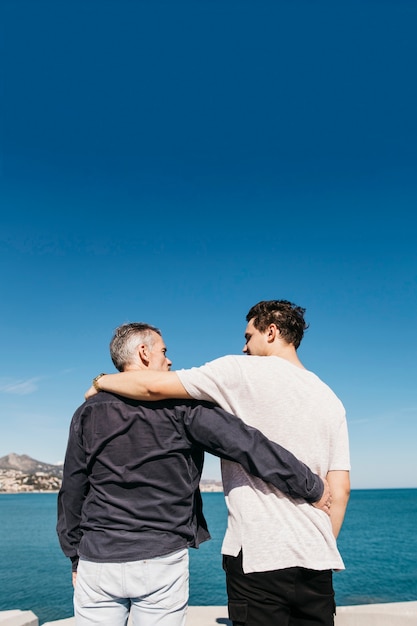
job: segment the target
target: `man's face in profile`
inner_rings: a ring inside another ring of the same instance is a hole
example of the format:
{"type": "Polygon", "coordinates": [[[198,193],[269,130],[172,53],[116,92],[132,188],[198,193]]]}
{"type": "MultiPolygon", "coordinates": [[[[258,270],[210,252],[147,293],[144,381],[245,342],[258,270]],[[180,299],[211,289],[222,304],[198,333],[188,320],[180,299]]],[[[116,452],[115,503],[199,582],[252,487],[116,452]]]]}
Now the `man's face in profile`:
{"type": "Polygon", "coordinates": [[[267,350],[268,346],[267,339],[266,340],[267,334],[266,332],[261,332],[255,328],[252,318],[247,325],[245,332],[245,344],[243,350],[244,353],[248,355],[260,356],[264,356],[268,354],[267,350]]]}
{"type": "Polygon", "coordinates": [[[162,337],[157,333],[153,333],[153,345],[151,350],[149,354],[149,362],[148,369],[156,371],[169,371],[173,362],[166,356],[167,349],[162,337]]]}

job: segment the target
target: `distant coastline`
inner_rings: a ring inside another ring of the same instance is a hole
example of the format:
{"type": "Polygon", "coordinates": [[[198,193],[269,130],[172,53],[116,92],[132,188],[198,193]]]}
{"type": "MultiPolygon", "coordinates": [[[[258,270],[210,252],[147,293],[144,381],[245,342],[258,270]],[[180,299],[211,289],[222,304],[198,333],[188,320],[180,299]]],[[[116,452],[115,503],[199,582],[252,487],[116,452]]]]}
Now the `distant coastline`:
{"type": "MultiPolygon", "coordinates": [[[[63,464],[55,465],[39,461],[27,455],[19,455],[15,453],[11,453],[0,459],[0,494],[39,493],[55,493],[59,492],[61,485],[63,473],[63,464]]],[[[203,492],[223,492],[223,487],[222,482],[214,479],[202,479],[200,483],[200,490],[203,492]]]]}
{"type": "MultiPolygon", "coordinates": [[[[0,495],[11,495],[28,494],[53,493],[58,494],[60,489],[48,489],[38,490],[32,489],[34,490],[0,490],[0,495]]],[[[223,486],[221,482],[207,480],[204,484],[200,484],[200,491],[205,493],[216,492],[223,492],[223,486]]]]}
{"type": "MultiPolygon", "coordinates": [[[[4,494],[41,493],[58,493],[61,486],[61,477],[44,472],[26,473],[19,470],[0,470],[0,495],[4,494]]],[[[200,482],[200,492],[223,492],[223,487],[222,482],[210,479],[205,479],[200,482]]]]}
{"type": "MultiPolygon", "coordinates": [[[[19,455],[12,453],[4,457],[0,458],[0,494],[39,493],[58,493],[61,486],[63,471],[63,464],[54,465],[38,461],[26,455],[19,455]]],[[[223,492],[223,487],[222,480],[210,479],[201,479],[200,484],[200,490],[205,493],[216,492],[223,492]]],[[[413,487],[362,487],[352,488],[352,490],[359,491],[411,489],[417,489],[417,485],[413,487]]]]}

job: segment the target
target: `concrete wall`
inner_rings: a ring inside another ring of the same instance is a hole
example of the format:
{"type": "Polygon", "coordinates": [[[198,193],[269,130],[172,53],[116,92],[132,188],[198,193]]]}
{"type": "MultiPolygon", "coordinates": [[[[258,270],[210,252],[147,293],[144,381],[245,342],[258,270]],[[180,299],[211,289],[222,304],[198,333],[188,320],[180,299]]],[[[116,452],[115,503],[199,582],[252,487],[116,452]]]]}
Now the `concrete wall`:
{"type": "Polygon", "coordinates": [[[391,603],[341,607],[337,608],[337,613],[335,622],[335,626],[417,626],[417,601],[413,602],[391,603]]]}
{"type": "MultiPolygon", "coordinates": [[[[343,607],[338,607],[334,626],[417,626],[417,601],[415,602],[392,603],[369,605],[363,605],[343,607]]],[[[188,610],[187,626],[207,626],[232,625],[228,618],[227,607],[194,607],[190,606],[188,610]]]]}
{"type": "MultiPolygon", "coordinates": [[[[417,601],[412,602],[392,603],[338,607],[334,626],[417,626],[417,601]]],[[[228,619],[227,607],[221,606],[190,606],[188,609],[187,626],[228,626],[232,624],[228,619]]],[[[30,611],[17,611],[0,611],[0,626],[39,626],[37,617],[30,611]]],[[[46,623],[42,626],[75,626],[75,618],[60,620],[46,623]]]]}
{"type": "Polygon", "coordinates": [[[37,617],[32,611],[11,610],[7,611],[0,611],[0,626],[39,626],[39,622],[37,617]]]}

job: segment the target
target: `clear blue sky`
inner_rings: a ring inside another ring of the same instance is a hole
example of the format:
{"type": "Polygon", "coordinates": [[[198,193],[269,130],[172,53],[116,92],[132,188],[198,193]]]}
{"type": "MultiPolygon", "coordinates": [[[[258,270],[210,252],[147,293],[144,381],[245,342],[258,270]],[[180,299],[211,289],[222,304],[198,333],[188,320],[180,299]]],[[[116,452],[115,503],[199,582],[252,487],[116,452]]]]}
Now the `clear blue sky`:
{"type": "MultiPolygon", "coordinates": [[[[332,387],[346,406],[350,433],[353,488],[417,487],[416,423],[417,281],[416,211],[417,207],[417,4],[410,0],[289,1],[203,0],[196,1],[106,0],[2,0],[0,7],[1,50],[0,259],[2,272],[0,405],[1,419],[0,456],[16,451],[50,463],[63,460],[70,420],[94,374],[113,370],[107,348],[114,328],[125,321],[146,321],[161,327],[175,368],[195,366],[227,353],[241,353],[247,309],[261,299],[289,299],[304,307],[310,326],[299,352],[301,360],[332,387]]],[[[208,457],[204,476],[219,478],[218,460],[208,457]]]]}

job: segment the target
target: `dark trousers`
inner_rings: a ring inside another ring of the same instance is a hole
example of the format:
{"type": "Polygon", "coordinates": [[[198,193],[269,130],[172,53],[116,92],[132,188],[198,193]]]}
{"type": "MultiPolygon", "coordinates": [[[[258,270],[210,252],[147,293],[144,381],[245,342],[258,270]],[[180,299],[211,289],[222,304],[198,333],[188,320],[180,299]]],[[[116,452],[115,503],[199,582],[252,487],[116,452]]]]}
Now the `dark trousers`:
{"type": "Polygon", "coordinates": [[[243,573],[242,564],[242,553],[235,557],[223,556],[223,568],[226,572],[229,618],[235,626],[333,626],[335,610],[334,594],[331,570],[319,571],[296,567],[265,572],[243,573]]]}

